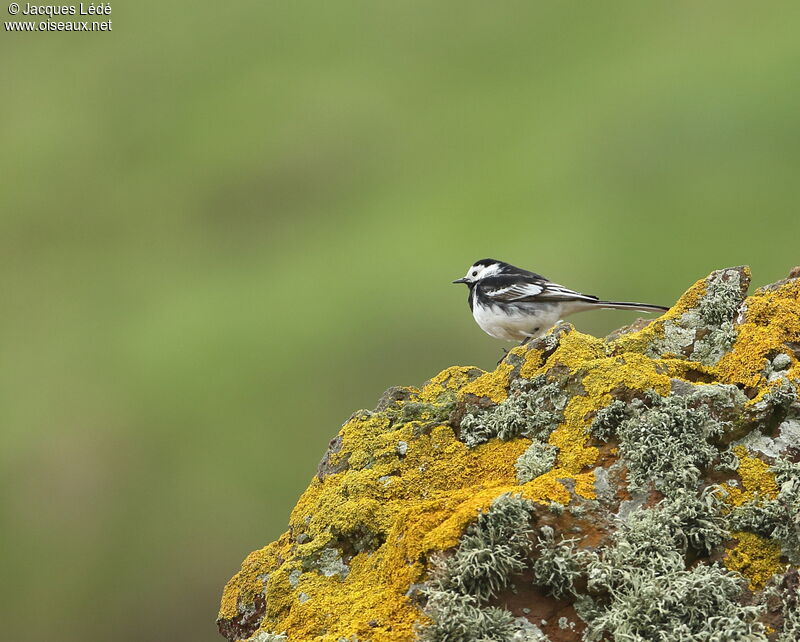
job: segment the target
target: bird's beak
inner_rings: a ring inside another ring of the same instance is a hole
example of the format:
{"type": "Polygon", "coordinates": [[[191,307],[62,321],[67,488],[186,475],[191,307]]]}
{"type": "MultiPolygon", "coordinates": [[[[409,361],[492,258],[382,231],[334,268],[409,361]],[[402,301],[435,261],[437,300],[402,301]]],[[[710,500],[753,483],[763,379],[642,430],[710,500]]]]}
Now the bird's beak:
{"type": "Polygon", "coordinates": [[[458,279],[453,281],[452,283],[456,284],[461,283],[467,283],[468,281],[469,280],[465,277],[458,279]]]}

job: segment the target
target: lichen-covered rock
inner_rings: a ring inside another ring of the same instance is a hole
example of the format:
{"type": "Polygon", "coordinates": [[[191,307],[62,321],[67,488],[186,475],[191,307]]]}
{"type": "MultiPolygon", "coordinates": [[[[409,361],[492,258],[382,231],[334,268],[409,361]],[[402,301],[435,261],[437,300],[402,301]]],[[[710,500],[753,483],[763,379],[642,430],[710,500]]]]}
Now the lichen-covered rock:
{"type": "Polygon", "coordinates": [[[440,642],[580,640],[671,641],[800,640],[799,586],[800,538],[800,280],[796,276],[746,296],[750,272],[744,267],[715,272],[691,287],[668,313],[648,324],[639,322],[604,339],[585,335],[562,323],[543,338],[512,350],[492,373],[466,367],[450,367],[419,388],[392,388],[374,411],[356,412],[332,441],[317,474],[291,514],[289,530],[278,540],[251,554],[225,588],[218,623],[228,640],[440,642]]]}

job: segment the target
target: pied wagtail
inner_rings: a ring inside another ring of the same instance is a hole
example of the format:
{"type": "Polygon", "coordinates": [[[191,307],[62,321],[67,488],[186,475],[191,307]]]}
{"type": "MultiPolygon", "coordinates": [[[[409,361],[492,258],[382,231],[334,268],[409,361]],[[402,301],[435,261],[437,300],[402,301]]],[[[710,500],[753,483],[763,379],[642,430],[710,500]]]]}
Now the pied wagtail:
{"type": "Polygon", "coordinates": [[[494,259],[482,259],[471,266],[465,276],[452,282],[468,284],[469,290],[468,302],[476,323],[490,336],[511,341],[518,340],[523,343],[543,335],[562,318],[576,312],[600,308],[613,309],[626,309],[650,312],[662,312],[669,309],[661,306],[630,302],[600,301],[597,296],[582,294],[552,282],[540,275],[494,259]]]}

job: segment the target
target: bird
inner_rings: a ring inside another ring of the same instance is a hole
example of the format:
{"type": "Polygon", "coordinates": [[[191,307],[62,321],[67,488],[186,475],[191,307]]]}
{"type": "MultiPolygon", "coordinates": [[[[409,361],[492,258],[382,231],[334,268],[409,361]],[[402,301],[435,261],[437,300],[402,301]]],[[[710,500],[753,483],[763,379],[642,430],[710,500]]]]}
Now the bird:
{"type": "Polygon", "coordinates": [[[663,306],[631,302],[604,301],[593,295],[584,294],[553,282],[541,275],[498,260],[487,258],[478,261],[471,265],[465,276],[452,282],[466,284],[469,289],[468,302],[474,318],[482,330],[494,338],[510,341],[521,341],[522,346],[531,340],[542,336],[562,318],[574,313],[594,309],[616,309],[649,312],[663,312],[669,309],[663,306]]]}

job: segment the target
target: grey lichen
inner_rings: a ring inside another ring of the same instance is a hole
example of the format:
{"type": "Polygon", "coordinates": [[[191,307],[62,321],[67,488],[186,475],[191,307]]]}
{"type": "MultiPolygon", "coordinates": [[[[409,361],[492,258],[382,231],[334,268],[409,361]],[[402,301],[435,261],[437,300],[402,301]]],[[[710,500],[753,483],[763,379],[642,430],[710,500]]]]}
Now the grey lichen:
{"type": "Polygon", "coordinates": [[[515,619],[516,630],[512,635],[509,642],[550,642],[550,640],[541,630],[541,629],[523,617],[519,617],[515,619]]]}
{"type": "MultiPolygon", "coordinates": [[[[772,458],[778,458],[788,447],[783,438],[783,426],[782,424],[779,436],[775,438],[770,437],[758,431],[754,431],[746,435],[741,439],[731,444],[731,453],[736,446],[743,446],[749,450],[761,453],[766,456],[772,458]]],[[[784,422],[789,429],[794,428],[790,423],[784,422]]],[[[736,470],[736,466],[732,466],[732,470],[736,470]]],[[[800,429],[800,424],[797,428],[800,429]]]]}
{"type": "Polygon", "coordinates": [[[595,482],[594,486],[596,495],[599,500],[606,502],[611,502],[614,500],[615,494],[610,482],[609,469],[599,466],[594,469],[594,474],[595,482]]]}
{"type": "Polygon", "coordinates": [[[798,604],[798,597],[797,592],[783,591],[773,589],[773,594],[777,594],[781,607],[781,614],[783,618],[783,624],[781,628],[781,632],[775,640],[775,642],[797,642],[800,638],[800,604],[798,604]]]}
{"type": "Polygon", "coordinates": [[[483,606],[476,597],[445,590],[428,589],[427,594],[427,604],[424,612],[431,618],[432,623],[419,629],[417,639],[421,642],[474,642],[481,640],[503,642],[511,642],[520,628],[513,615],[505,609],[483,606]]]}
{"type": "Polygon", "coordinates": [[[262,631],[256,635],[248,639],[247,642],[288,642],[288,636],[284,633],[279,634],[262,631]]]}
{"type": "Polygon", "coordinates": [[[644,400],[634,399],[628,405],[616,400],[599,412],[591,428],[593,434],[603,440],[609,440],[614,433],[619,440],[620,454],[629,468],[629,486],[631,491],[642,489],[651,481],[657,490],[668,493],[678,486],[690,487],[696,484],[702,468],[711,464],[719,455],[718,449],[709,441],[725,432],[727,422],[719,418],[729,407],[746,400],[734,386],[708,385],[697,385],[691,392],[663,397],[652,391],[647,393],[644,400]]]}
{"type": "MultiPolygon", "coordinates": [[[[307,570],[313,570],[318,572],[327,577],[337,576],[344,581],[350,570],[348,565],[344,563],[341,552],[337,549],[332,547],[326,547],[314,557],[307,560],[305,564],[307,570]]],[[[292,578],[290,574],[290,583],[292,578]]],[[[299,581],[299,574],[297,578],[299,581]]]]}
{"type": "Polygon", "coordinates": [[[664,336],[653,341],[646,352],[651,356],[657,358],[665,354],[686,354],[690,359],[706,365],[714,365],[732,346],[736,337],[734,322],[745,295],[748,283],[745,273],[740,267],[713,272],[706,280],[706,290],[695,307],[683,313],[679,318],[666,322],[663,327],[664,336]]]}
{"type": "MultiPolygon", "coordinates": [[[[588,625],[584,639],[590,642],[605,639],[610,634],[614,639],[635,642],[675,642],[707,642],[711,640],[766,640],[762,625],[756,620],[762,609],[752,606],[742,606],[739,602],[741,579],[737,574],[725,570],[716,564],[695,566],[687,571],[682,558],[667,555],[655,565],[659,571],[647,566],[640,567],[632,566],[619,568],[617,574],[603,573],[603,578],[613,578],[609,583],[594,581],[591,587],[597,591],[605,591],[610,597],[607,603],[586,599],[576,601],[577,612],[588,625]]],[[[600,570],[606,563],[600,560],[590,573],[600,570]]],[[[661,551],[653,550],[652,555],[657,558],[661,551]]]]}
{"type": "MultiPolygon", "coordinates": [[[[663,502],[654,508],[636,510],[618,531],[613,543],[594,558],[587,568],[588,590],[597,597],[580,596],[576,603],[578,613],[587,625],[585,639],[589,641],[601,640],[607,635],[634,642],[685,640],[698,642],[710,640],[765,640],[762,625],[756,621],[761,608],[739,604],[742,580],[738,574],[725,570],[716,564],[699,564],[687,570],[685,560],[686,549],[689,544],[702,549],[718,543],[725,536],[716,515],[716,501],[707,496],[700,501],[707,509],[695,503],[694,514],[673,501],[663,502]]],[[[688,495],[677,501],[693,503],[688,495]]]]}
{"type": "Polygon", "coordinates": [[[543,526],[539,532],[535,558],[531,565],[534,584],[545,586],[555,597],[562,597],[568,594],[576,595],[575,588],[575,580],[585,572],[592,555],[588,551],[577,549],[576,544],[577,539],[563,539],[556,541],[553,529],[548,526],[543,526]]]}
{"type": "Polygon", "coordinates": [[[513,382],[510,396],[502,403],[489,409],[474,409],[465,416],[461,423],[461,438],[467,446],[473,447],[494,438],[505,440],[521,437],[540,439],[556,428],[563,420],[563,410],[569,398],[562,382],[549,380],[544,374],[530,380],[517,379],[513,382]]]}
{"type": "Polygon", "coordinates": [[[680,550],[684,553],[691,548],[695,553],[708,555],[730,535],[723,514],[722,489],[718,486],[708,486],[698,493],[681,488],[676,488],[651,510],[646,513],[655,519],[670,535],[680,550]]]}
{"type": "Polygon", "coordinates": [[[525,631],[530,625],[519,621],[508,611],[486,605],[487,601],[508,586],[511,576],[524,570],[530,552],[532,529],[530,525],[533,508],[532,502],[510,495],[502,495],[467,528],[454,552],[449,556],[436,559],[432,582],[422,591],[427,600],[425,612],[433,623],[420,629],[418,638],[425,642],[471,642],[477,640],[494,640],[506,642],[517,640],[534,640],[525,631]]]}
{"type": "Polygon", "coordinates": [[[599,410],[590,428],[591,433],[598,439],[602,441],[609,441],[619,427],[630,415],[627,404],[620,400],[613,400],[609,405],[599,410]]]}
{"type": "Polygon", "coordinates": [[[755,403],[747,409],[747,423],[763,425],[772,436],[759,430],[753,430],[732,444],[732,448],[741,445],[752,451],[756,451],[773,460],[779,459],[783,454],[792,449],[800,449],[800,405],[797,401],[797,389],[800,385],[785,378],[772,381],[772,387],[755,403]],[[769,428],[777,423],[777,431],[773,432],[769,428]]]}
{"type": "Polygon", "coordinates": [[[789,354],[785,353],[780,353],[775,356],[772,362],[772,367],[773,371],[783,371],[788,369],[792,362],[792,358],[789,354]]]}
{"type": "Polygon", "coordinates": [[[436,585],[438,589],[451,591],[463,595],[472,595],[482,602],[494,596],[508,585],[510,576],[524,569],[531,545],[530,536],[533,532],[530,523],[533,506],[529,501],[511,495],[503,495],[494,501],[488,511],[479,515],[463,534],[457,548],[453,554],[438,561],[436,585]]]}
{"type": "Polygon", "coordinates": [[[792,363],[792,357],[788,354],[783,352],[776,355],[767,365],[765,369],[765,375],[768,381],[774,381],[783,377],[784,377],[785,371],[788,370],[792,363]]]}
{"type": "Polygon", "coordinates": [[[516,476],[519,483],[526,483],[552,469],[558,450],[557,448],[549,444],[538,441],[533,441],[523,454],[519,456],[515,463],[517,474],[516,476]]]}
{"type": "Polygon", "coordinates": [[[575,622],[571,621],[565,617],[560,617],[558,623],[559,628],[563,630],[569,629],[574,630],[575,628],[575,622]]]}
{"type": "Polygon", "coordinates": [[[783,451],[789,448],[800,449],[800,405],[794,403],[789,411],[785,420],[779,426],[779,435],[776,440],[783,451]]]}

